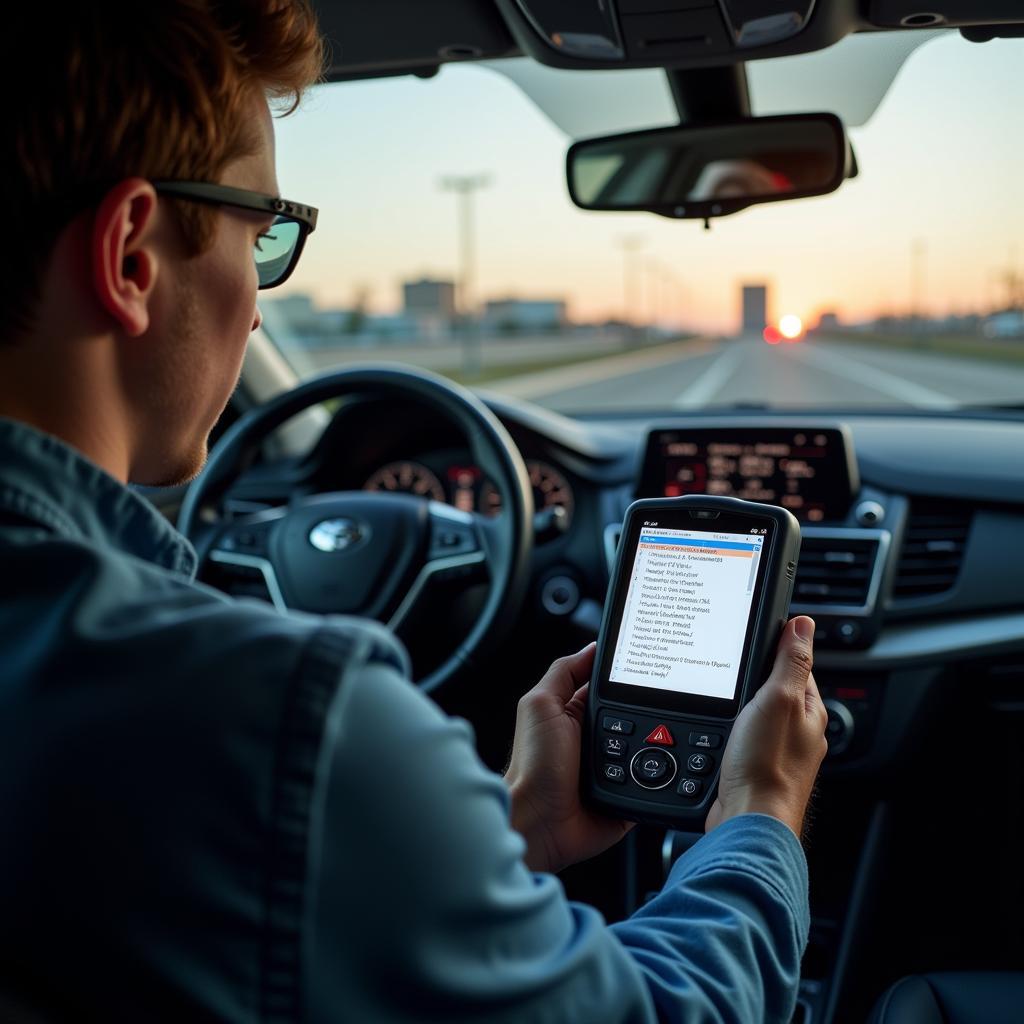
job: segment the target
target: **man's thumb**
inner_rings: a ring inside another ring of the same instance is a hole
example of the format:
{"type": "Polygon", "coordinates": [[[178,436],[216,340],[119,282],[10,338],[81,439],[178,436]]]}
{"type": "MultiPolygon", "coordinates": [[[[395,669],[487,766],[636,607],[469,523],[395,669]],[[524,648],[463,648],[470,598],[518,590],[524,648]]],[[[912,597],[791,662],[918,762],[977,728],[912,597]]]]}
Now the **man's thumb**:
{"type": "Polygon", "coordinates": [[[775,665],[772,675],[782,688],[797,690],[802,694],[806,687],[813,665],[813,639],[815,628],[815,622],[807,616],[797,616],[788,623],[783,631],[778,648],[775,665]]]}

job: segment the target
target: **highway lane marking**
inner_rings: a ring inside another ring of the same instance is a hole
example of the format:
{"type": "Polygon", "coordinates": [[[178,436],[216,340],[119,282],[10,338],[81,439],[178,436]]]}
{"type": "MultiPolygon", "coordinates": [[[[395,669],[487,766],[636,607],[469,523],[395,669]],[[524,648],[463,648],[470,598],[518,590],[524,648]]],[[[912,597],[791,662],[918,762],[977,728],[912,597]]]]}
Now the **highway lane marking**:
{"type": "Polygon", "coordinates": [[[527,399],[532,399],[618,378],[673,363],[683,362],[711,351],[714,342],[708,339],[690,339],[682,342],[664,344],[634,352],[612,355],[552,369],[487,381],[474,390],[491,389],[500,394],[527,399]]]}
{"type": "Polygon", "coordinates": [[[834,351],[816,347],[820,342],[804,342],[791,347],[788,351],[836,376],[859,383],[871,389],[916,407],[948,409],[956,408],[960,403],[954,398],[876,367],[868,365],[834,351]]]}
{"type": "Polygon", "coordinates": [[[749,349],[742,339],[727,343],[730,347],[720,354],[678,397],[673,404],[679,408],[696,408],[705,406],[711,398],[721,390],[737,370],[744,355],[749,353],[749,349]]]}

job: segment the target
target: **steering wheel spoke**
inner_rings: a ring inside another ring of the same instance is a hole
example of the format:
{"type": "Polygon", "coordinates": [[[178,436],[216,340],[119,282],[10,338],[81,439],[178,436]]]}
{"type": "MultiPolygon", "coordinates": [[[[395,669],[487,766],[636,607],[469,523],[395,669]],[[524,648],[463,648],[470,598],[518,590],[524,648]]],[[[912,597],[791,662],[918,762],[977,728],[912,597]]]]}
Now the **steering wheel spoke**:
{"type": "Polygon", "coordinates": [[[426,596],[434,583],[458,581],[464,585],[490,578],[488,551],[482,532],[483,517],[465,512],[435,501],[429,501],[429,540],[426,560],[400,604],[388,621],[388,626],[397,632],[410,617],[417,606],[426,596]]]}
{"type": "Polygon", "coordinates": [[[246,596],[266,597],[281,612],[289,610],[270,556],[271,536],[277,524],[287,513],[284,508],[265,511],[223,523],[214,534],[207,550],[206,558],[217,566],[221,572],[230,577],[235,585],[234,590],[246,596]]]}
{"type": "Polygon", "coordinates": [[[211,553],[235,556],[248,556],[260,558],[269,558],[271,534],[276,525],[286,514],[285,508],[276,508],[255,514],[233,519],[221,524],[212,540],[211,553]]]}
{"type": "Polygon", "coordinates": [[[427,564],[461,558],[480,561],[469,556],[486,556],[481,536],[482,517],[462,511],[436,501],[430,501],[428,506],[430,531],[427,564]]]}

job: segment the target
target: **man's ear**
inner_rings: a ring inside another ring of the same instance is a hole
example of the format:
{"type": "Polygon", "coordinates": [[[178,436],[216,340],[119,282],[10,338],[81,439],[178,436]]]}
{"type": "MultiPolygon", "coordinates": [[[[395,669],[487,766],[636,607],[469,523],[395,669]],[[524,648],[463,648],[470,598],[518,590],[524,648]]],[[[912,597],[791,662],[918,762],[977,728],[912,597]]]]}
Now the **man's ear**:
{"type": "Polygon", "coordinates": [[[119,183],[105,195],[95,214],[91,237],[93,284],[100,304],[128,337],[138,337],[149,328],[149,305],[157,275],[158,264],[153,243],[157,210],[157,195],[151,183],[141,178],[132,178],[119,183]]]}

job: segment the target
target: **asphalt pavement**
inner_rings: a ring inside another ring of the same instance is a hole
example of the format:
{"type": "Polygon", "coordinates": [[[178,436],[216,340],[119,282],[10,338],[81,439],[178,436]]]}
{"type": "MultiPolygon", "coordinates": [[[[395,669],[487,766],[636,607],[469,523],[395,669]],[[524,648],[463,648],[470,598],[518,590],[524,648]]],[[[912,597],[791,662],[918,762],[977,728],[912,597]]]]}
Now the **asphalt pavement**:
{"type": "Polygon", "coordinates": [[[798,407],[837,407],[949,409],[964,405],[1024,403],[1024,363],[1018,365],[838,341],[806,338],[798,342],[769,345],[759,338],[743,338],[702,342],[682,347],[651,364],[619,357],[510,380],[505,388],[496,381],[494,391],[505,390],[562,412],[651,409],[688,409],[747,404],[798,407]]]}

